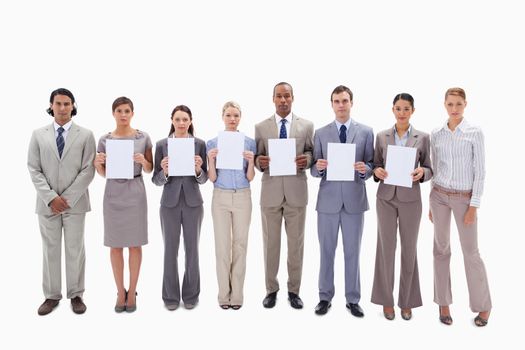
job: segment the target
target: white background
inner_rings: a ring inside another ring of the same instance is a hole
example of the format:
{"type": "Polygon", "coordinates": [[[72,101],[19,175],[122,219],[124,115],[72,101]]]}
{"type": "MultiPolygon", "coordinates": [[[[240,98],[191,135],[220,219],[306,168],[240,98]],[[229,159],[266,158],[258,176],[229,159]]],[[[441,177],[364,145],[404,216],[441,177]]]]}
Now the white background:
{"type": "Polygon", "coordinates": [[[523,321],[523,227],[520,217],[524,194],[519,163],[522,158],[524,56],[522,34],[525,30],[518,1],[435,2],[397,1],[250,2],[225,0],[214,2],[144,1],[4,1],[0,6],[0,96],[2,104],[2,229],[0,309],[2,321],[0,344],[3,349],[24,347],[90,349],[98,345],[110,348],[282,348],[355,348],[362,346],[397,348],[441,348],[463,344],[473,348],[515,347],[523,321]],[[245,304],[240,311],[223,311],[217,307],[213,235],[210,207],[212,184],[201,186],[205,200],[205,216],[201,236],[201,298],[196,310],[165,311],[161,297],[163,247],[158,216],[161,190],[146,178],[149,206],[149,244],[143,248],[143,264],[138,289],[138,310],[133,314],[114,314],[116,294],[107,248],[103,246],[102,200],[104,180],[97,175],[90,187],[93,211],[87,215],[85,242],[87,253],[85,300],[89,310],[82,316],[73,315],[66,299],[50,316],[38,317],[36,311],[43,298],[41,288],[41,241],[34,209],[35,192],[26,168],[27,148],[32,130],[53,121],[45,112],[51,90],[64,86],[74,92],[80,110],[74,121],[92,130],[97,138],[114,128],[110,103],[121,94],[130,97],[136,105],[133,126],[148,132],[154,142],[168,134],[171,111],[176,104],[187,104],[193,111],[196,136],[208,140],[222,129],[221,106],[231,98],[242,105],[241,130],[252,136],[255,123],[273,114],[272,87],[281,80],[292,84],[295,92],[294,112],[322,127],[333,119],[329,96],[335,85],[344,84],[354,90],[353,118],[374,128],[375,133],[392,125],[391,99],[400,91],[413,94],[417,108],[412,120],[414,127],[429,132],[447,119],[442,98],[447,87],[465,87],[469,104],[465,114],[470,121],[481,126],[485,132],[487,175],[479,222],[480,251],[487,267],[494,307],[488,327],[480,330],[473,326],[457,232],[452,231],[453,327],[440,325],[437,306],[433,303],[432,228],[425,216],[428,209],[428,184],[423,186],[424,210],[419,242],[420,275],[424,306],[415,310],[412,320],[386,321],[379,306],[370,303],[376,240],[375,195],[377,184],[367,181],[371,210],[366,214],[361,256],[362,306],[367,316],[357,320],[345,309],[341,246],[338,250],[336,266],[336,293],[330,313],[323,317],[315,317],[319,257],[315,208],[318,180],[310,177],[302,292],[305,307],[301,312],[290,308],[286,299],[286,257],[282,255],[280,276],[281,290],[276,308],[266,311],[260,304],[265,294],[260,216],[259,212],[260,172],[252,182],[253,209],[245,287],[245,304]]]}

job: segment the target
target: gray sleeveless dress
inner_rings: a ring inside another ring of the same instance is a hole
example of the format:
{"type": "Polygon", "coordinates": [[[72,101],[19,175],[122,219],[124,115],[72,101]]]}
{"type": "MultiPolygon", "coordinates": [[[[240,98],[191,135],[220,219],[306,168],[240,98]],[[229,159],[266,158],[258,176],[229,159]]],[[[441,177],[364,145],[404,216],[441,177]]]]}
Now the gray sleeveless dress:
{"type": "MultiPolygon", "coordinates": [[[[141,246],[148,243],[147,218],[147,204],[146,193],[142,175],[142,165],[134,162],[134,179],[107,179],[105,188],[103,204],[104,228],[104,245],[110,247],[116,248],[141,246]]],[[[145,150],[153,148],[149,135],[147,133],[137,130],[136,135],[128,138],[115,138],[109,133],[101,137],[98,144],[97,152],[101,152],[106,153],[106,139],[132,139],[134,142],[134,153],[140,153],[145,154],[145,150]]]]}

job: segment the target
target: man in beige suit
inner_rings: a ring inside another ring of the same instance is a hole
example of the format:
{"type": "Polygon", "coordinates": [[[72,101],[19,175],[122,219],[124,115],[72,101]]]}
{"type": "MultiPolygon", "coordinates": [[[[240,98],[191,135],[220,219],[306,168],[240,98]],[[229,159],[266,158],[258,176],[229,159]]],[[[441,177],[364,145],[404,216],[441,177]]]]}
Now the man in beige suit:
{"type": "Polygon", "coordinates": [[[305,170],[311,167],[313,146],[313,123],[292,114],[291,109],[294,99],[293,90],[290,84],[282,82],[274,86],[273,99],[276,109],[275,114],[259,123],[255,127],[255,138],[257,149],[255,165],[263,173],[260,202],[261,208],[263,232],[265,275],[267,294],[263,301],[263,307],[270,308],[275,306],[279,284],[277,278],[280,257],[281,225],[284,218],[287,237],[288,255],[287,259],[288,271],[288,299],[292,308],[299,309],[303,308],[303,303],[299,296],[299,291],[301,282],[304,242],[304,232],[306,209],[308,199],[307,188],[307,181],[305,170]],[[296,142],[296,158],[297,174],[289,176],[269,176],[269,169],[271,160],[268,154],[268,139],[295,138],[296,142]]]}
{"type": "Polygon", "coordinates": [[[64,238],[65,249],[67,296],[71,301],[73,311],[78,314],[85,313],[86,307],[83,302],[85,261],[84,236],[85,213],[90,211],[88,187],[94,176],[93,162],[96,148],[93,133],[73,123],[71,119],[77,112],[73,95],[69,90],[60,88],[52,92],[50,99],[50,106],[47,112],[54,118],[54,122],[33,132],[28,151],[28,168],[37,193],[36,207],[43,244],[43,287],[45,300],[38,310],[39,315],[49,314],[58,304],[61,297],[61,259],[62,233],[64,238]]]}

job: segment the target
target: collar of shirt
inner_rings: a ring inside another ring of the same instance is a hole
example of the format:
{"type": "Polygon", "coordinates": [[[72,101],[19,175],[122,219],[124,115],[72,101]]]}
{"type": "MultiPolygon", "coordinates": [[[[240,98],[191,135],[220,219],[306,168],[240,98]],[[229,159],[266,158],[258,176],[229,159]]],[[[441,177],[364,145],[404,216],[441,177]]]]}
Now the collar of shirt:
{"type": "MultiPolygon", "coordinates": [[[[409,123],[409,127],[407,131],[403,136],[402,139],[408,138],[410,136],[412,129],[411,123],[410,125],[409,123]]],[[[399,135],[395,124],[394,126],[395,136],[398,137],[399,137],[399,135]]]]}
{"type": "Polygon", "coordinates": [[[71,120],[65,124],[62,126],[61,126],[54,121],[53,124],[55,131],[55,138],[58,137],[58,128],[61,127],[64,129],[63,134],[62,132],[62,136],[66,141],[67,136],[72,125],[72,120],[71,120]]]}
{"type": "MultiPolygon", "coordinates": [[[[274,115],[277,126],[280,127],[281,125],[281,121],[283,118],[276,113],[274,115]]],[[[289,113],[284,119],[288,120],[287,121],[286,126],[291,125],[292,119],[292,113],[289,113]]]]}
{"type": "Polygon", "coordinates": [[[60,125],[56,123],[56,121],[53,122],[55,130],[58,134],[58,128],[61,127],[65,130],[63,131],[69,131],[72,125],[72,120],[71,120],[65,124],[61,126],[60,125]]]}
{"type": "MultiPolygon", "coordinates": [[[[349,129],[351,124],[351,118],[349,118],[344,124],[346,127],[347,133],[349,129]]],[[[338,132],[343,124],[341,123],[337,120],[335,120],[336,125],[338,130],[338,132]]]]}
{"type": "MultiPolygon", "coordinates": [[[[463,117],[462,121],[457,125],[455,130],[458,129],[462,132],[465,132],[467,129],[469,125],[468,121],[463,117]]],[[[448,121],[447,119],[441,129],[452,133],[453,132],[448,126],[448,121]]]]}

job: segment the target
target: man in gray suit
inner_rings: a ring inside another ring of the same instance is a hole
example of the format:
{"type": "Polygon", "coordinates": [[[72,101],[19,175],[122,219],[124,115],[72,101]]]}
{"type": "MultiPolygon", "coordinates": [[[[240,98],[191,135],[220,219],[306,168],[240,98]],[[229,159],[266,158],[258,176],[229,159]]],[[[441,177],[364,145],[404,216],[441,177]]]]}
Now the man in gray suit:
{"type": "Polygon", "coordinates": [[[267,308],[275,307],[277,294],[279,287],[277,276],[279,267],[282,219],[284,218],[287,237],[288,255],[287,261],[288,267],[288,299],[292,308],[299,309],[303,308],[303,303],[299,296],[299,292],[301,281],[304,244],[304,231],[307,200],[307,180],[305,170],[311,167],[312,161],[313,139],[313,123],[297,116],[290,111],[294,99],[293,90],[290,84],[282,82],[274,86],[273,99],[276,109],[276,113],[255,126],[255,138],[257,149],[255,165],[263,174],[260,200],[263,232],[265,274],[266,288],[267,294],[263,301],[263,306],[267,308]],[[269,176],[270,158],[268,154],[268,139],[295,138],[296,142],[296,156],[295,160],[297,171],[295,175],[285,176],[269,176]]]}
{"type": "Polygon", "coordinates": [[[67,296],[71,301],[72,310],[79,315],[87,310],[82,298],[84,290],[85,254],[84,247],[84,233],[85,213],[90,211],[88,187],[94,176],[93,162],[96,148],[93,133],[73,123],[71,119],[77,112],[74,96],[69,90],[61,88],[53,91],[50,97],[50,106],[47,111],[54,119],[53,123],[34,131],[30,142],[28,154],[28,166],[32,181],[37,191],[36,210],[38,216],[43,246],[43,288],[45,300],[38,310],[39,315],[49,314],[58,304],[61,297],[61,259],[62,233],[64,237],[66,268],[67,296]]]}
{"type": "Polygon", "coordinates": [[[335,113],[335,121],[317,130],[314,137],[314,164],[311,169],[311,175],[321,178],[316,209],[318,213],[318,234],[321,257],[319,279],[319,293],[320,301],[314,312],[319,315],[325,315],[331,306],[331,301],[335,293],[334,280],[334,260],[338,237],[339,228],[341,228],[343,241],[345,265],[345,290],[346,306],[355,317],[363,317],[364,313],[359,305],[360,295],[359,256],[364,220],[364,212],[369,209],[366,192],[365,181],[372,175],[374,150],[373,145],[373,132],[371,128],[350,119],[350,111],[353,104],[353,94],[349,88],[341,85],[334,89],[331,96],[332,107],[335,113]],[[326,176],[328,163],[326,159],[328,143],[350,143],[356,145],[356,153],[355,160],[346,159],[341,161],[354,161],[355,176],[353,181],[327,181],[326,176]]]}

